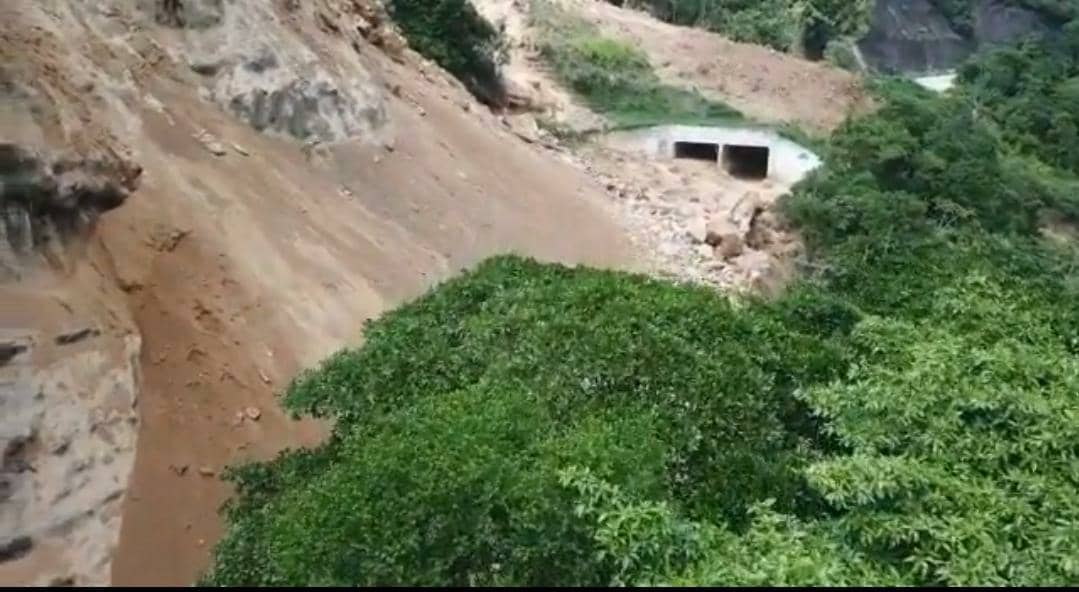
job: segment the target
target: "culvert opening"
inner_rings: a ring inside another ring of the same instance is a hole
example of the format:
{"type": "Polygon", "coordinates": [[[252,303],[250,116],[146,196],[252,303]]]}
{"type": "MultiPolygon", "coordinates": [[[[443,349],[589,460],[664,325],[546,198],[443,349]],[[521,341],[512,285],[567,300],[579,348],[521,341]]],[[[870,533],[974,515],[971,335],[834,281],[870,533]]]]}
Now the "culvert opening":
{"type": "Polygon", "coordinates": [[[762,146],[732,145],[724,145],[722,151],[722,165],[729,174],[735,177],[747,179],[764,179],[768,176],[770,153],[770,148],[762,146]]]}
{"type": "Polygon", "coordinates": [[[678,159],[687,159],[707,161],[718,163],[720,158],[720,149],[718,144],[712,143],[684,142],[674,142],[674,156],[678,159]]]}

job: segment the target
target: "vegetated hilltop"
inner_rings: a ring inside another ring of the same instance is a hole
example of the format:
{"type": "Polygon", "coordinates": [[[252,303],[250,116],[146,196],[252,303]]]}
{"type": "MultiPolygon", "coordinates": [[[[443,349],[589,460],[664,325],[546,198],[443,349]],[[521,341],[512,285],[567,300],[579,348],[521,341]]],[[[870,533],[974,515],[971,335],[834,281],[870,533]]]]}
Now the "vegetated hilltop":
{"type": "MultiPolygon", "coordinates": [[[[325,429],[311,422],[292,422],[275,403],[274,392],[301,368],[356,340],[363,320],[490,254],[517,251],[549,260],[629,266],[636,257],[619,222],[606,212],[604,192],[587,175],[519,139],[446,72],[404,45],[400,32],[417,25],[401,11],[431,2],[393,2],[400,26],[374,1],[152,0],[0,1],[0,316],[0,445],[4,453],[0,496],[0,584],[190,584],[204,568],[221,528],[216,511],[230,489],[215,476],[227,464],[272,456],[282,447],[317,443],[325,429]]],[[[470,39],[438,36],[455,60],[470,39]]],[[[484,53],[445,65],[487,67],[484,53]]],[[[478,38],[490,28],[456,19],[454,31],[476,29],[478,38]]],[[[416,46],[438,58],[437,50],[417,41],[416,46]]]]}
{"type": "Polygon", "coordinates": [[[1021,113],[1053,114],[1055,124],[1075,125],[1070,84],[1079,76],[1079,25],[1071,23],[1060,37],[989,55],[964,68],[958,90],[941,98],[902,81],[880,85],[880,111],[846,123],[831,139],[825,168],[791,196],[786,212],[804,233],[815,256],[805,278],[777,300],[731,303],[705,290],[616,273],[551,266],[517,258],[497,258],[369,325],[364,347],[340,352],[291,384],[288,407],[336,420],[333,437],[324,445],[230,472],[240,494],[228,507],[229,530],[204,581],[215,584],[759,584],[1059,585],[1079,582],[1079,477],[1079,322],[1077,265],[1074,136],[1037,134],[1045,120],[1021,113]]]}

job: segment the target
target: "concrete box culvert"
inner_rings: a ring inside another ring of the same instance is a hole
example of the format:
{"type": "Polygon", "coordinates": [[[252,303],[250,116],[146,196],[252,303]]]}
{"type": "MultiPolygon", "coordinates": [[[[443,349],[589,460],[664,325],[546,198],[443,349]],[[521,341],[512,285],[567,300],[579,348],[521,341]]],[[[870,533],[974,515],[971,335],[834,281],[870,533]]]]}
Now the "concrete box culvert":
{"type": "Polygon", "coordinates": [[[793,185],[822,164],[820,158],[809,150],[769,129],[729,126],[660,126],[646,129],[611,133],[606,140],[616,148],[640,152],[657,159],[679,159],[684,158],[713,161],[734,176],[750,179],[768,179],[793,185]]]}
{"type": "Polygon", "coordinates": [[[673,144],[673,158],[701,160],[715,162],[719,162],[720,158],[720,145],[713,143],[705,143],[677,141],[673,144]]]}
{"type": "Polygon", "coordinates": [[[769,164],[771,160],[771,149],[767,146],[725,144],[722,148],[722,156],[721,163],[724,169],[732,176],[745,179],[766,179],[769,175],[769,164]]]}

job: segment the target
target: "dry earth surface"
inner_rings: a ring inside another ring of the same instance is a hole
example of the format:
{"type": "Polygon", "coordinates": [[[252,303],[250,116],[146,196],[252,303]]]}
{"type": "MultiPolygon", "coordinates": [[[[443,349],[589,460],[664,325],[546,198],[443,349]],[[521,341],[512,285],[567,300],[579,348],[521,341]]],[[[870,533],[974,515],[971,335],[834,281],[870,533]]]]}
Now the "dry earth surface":
{"type": "Polygon", "coordinates": [[[670,84],[696,89],[706,96],[725,102],[755,120],[772,123],[795,123],[810,131],[825,132],[834,129],[849,115],[871,109],[872,105],[859,76],[821,62],[813,62],[761,46],[735,42],[705,30],[675,26],[656,20],[645,12],[620,8],[600,0],[560,0],[578,11],[606,33],[630,41],[648,54],[662,79],[670,84]]]}
{"type": "Polygon", "coordinates": [[[230,491],[216,476],[224,466],[319,441],[325,426],[288,420],[274,398],[295,372],[359,337],[362,322],[488,255],[514,250],[548,260],[631,267],[636,255],[620,224],[607,212],[601,188],[587,175],[519,139],[440,70],[400,46],[369,3],[353,0],[190,2],[127,0],[17,0],[0,4],[0,143],[5,144],[4,241],[0,243],[2,350],[14,353],[0,360],[0,435],[5,452],[0,497],[0,583],[190,584],[203,568],[221,527],[217,510],[230,491]],[[26,186],[58,204],[45,210],[26,207],[26,186]],[[109,200],[80,198],[96,183],[109,200]],[[78,338],[62,346],[56,339],[71,334],[78,338]]]}

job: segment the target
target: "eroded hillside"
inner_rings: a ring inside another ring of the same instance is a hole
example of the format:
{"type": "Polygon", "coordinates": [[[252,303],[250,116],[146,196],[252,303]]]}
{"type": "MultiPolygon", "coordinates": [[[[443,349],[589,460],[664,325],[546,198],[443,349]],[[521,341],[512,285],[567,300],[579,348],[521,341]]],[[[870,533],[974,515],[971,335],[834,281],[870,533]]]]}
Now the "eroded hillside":
{"type": "Polygon", "coordinates": [[[357,0],[284,1],[50,0],[6,2],[0,6],[0,135],[4,189],[3,261],[0,418],[5,449],[0,529],[4,534],[0,581],[11,583],[191,583],[219,532],[217,510],[229,491],[216,477],[225,465],[319,440],[323,427],[287,419],[273,396],[300,369],[357,337],[362,321],[486,255],[512,250],[556,260],[627,266],[635,257],[619,225],[601,208],[602,192],[588,177],[516,138],[441,70],[406,49],[375,3],[357,0]]]}

